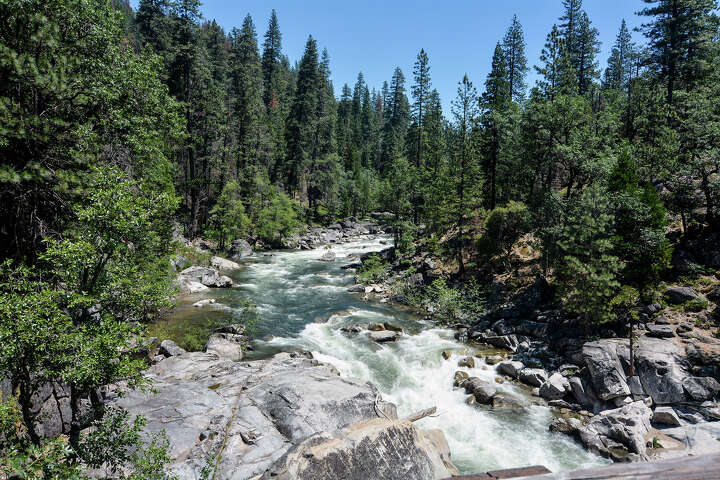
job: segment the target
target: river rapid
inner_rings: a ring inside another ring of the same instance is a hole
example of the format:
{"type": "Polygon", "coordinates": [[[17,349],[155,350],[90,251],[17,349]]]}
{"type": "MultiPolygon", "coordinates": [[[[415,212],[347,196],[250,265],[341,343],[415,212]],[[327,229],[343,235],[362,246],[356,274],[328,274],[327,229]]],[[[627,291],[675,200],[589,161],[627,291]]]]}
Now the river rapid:
{"type": "Polygon", "coordinates": [[[496,385],[499,393],[517,398],[531,406],[523,410],[493,410],[486,407],[473,407],[465,404],[466,394],[462,389],[453,389],[453,374],[460,369],[493,383],[498,376],[493,367],[476,358],[476,368],[458,368],[457,363],[460,358],[482,351],[454,341],[452,331],[433,327],[405,309],[383,303],[363,300],[363,294],[350,294],[346,289],[354,283],[353,274],[339,268],[352,261],[347,256],[386,249],[387,237],[375,237],[332,247],[338,257],[334,263],[317,260],[326,250],[282,251],[258,254],[247,261],[239,271],[228,273],[237,286],[227,290],[214,290],[181,298],[165,327],[178,330],[197,328],[209,323],[227,322],[238,316],[243,301],[249,300],[256,305],[261,319],[254,331],[254,350],[247,358],[264,358],[279,351],[302,349],[311,351],[319,360],[333,364],[343,375],[371,382],[379,388],[385,399],[396,403],[400,416],[433,406],[437,407],[438,415],[416,423],[423,429],[443,429],[448,440],[454,462],[462,472],[468,474],[503,468],[542,464],[554,472],[608,463],[585,450],[566,436],[549,432],[548,427],[553,415],[550,408],[531,404],[534,399],[526,387],[507,381],[496,385]],[[380,345],[370,341],[362,334],[349,336],[339,330],[344,325],[386,321],[403,327],[407,334],[398,342],[380,345]],[[205,298],[215,298],[218,304],[202,308],[192,307],[192,303],[205,298]],[[444,349],[454,352],[450,360],[443,360],[441,353],[444,349]]]}

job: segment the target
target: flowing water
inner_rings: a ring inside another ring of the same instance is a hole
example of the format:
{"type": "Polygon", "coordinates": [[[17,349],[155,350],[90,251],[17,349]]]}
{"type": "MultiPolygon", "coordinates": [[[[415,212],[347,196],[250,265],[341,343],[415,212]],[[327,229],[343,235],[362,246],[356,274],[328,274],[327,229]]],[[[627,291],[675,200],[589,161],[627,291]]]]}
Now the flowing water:
{"type": "Polygon", "coordinates": [[[339,267],[351,261],[347,256],[384,249],[387,238],[376,237],[333,247],[338,257],[336,262],[329,263],[318,261],[324,250],[274,252],[254,257],[230,275],[238,286],[229,290],[215,290],[182,298],[166,326],[173,329],[192,329],[209,323],[226,322],[238,313],[243,300],[250,300],[256,305],[262,319],[255,328],[255,349],[249,357],[262,358],[279,351],[300,348],[312,351],[319,360],[333,364],[344,375],[372,382],[379,388],[385,399],[396,403],[401,416],[435,405],[439,414],[416,423],[423,428],[438,428],[444,431],[450,446],[453,460],[463,473],[476,473],[496,469],[540,464],[554,471],[565,470],[603,464],[604,460],[589,453],[566,436],[548,432],[548,426],[553,414],[549,408],[532,404],[528,388],[509,382],[497,384],[498,392],[518,399],[531,406],[522,410],[496,410],[465,405],[466,393],[452,386],[454,371],[461,370],[494,383],[498,376],[492,366],[486,366],[479,358],[474,369],[456,367],[459,358],[479,352],[454,340],[451,330],[434,328],[406,310],[378,302],[364,301],[361,294],[347,293],[347,287],[353,284],[353,275],[339,267]],[[380,346],[370,341],[362,334],[350,336],[340,331],[342,325],[386,321],[402,326],[409,335],[397,342],[380,346]],[[213,297],[220,304],[200,309],[190,306],[198,299],[213,297]],[[444,349],[454,352],[450,360],[444,360],[440,354],[444,349]]]}

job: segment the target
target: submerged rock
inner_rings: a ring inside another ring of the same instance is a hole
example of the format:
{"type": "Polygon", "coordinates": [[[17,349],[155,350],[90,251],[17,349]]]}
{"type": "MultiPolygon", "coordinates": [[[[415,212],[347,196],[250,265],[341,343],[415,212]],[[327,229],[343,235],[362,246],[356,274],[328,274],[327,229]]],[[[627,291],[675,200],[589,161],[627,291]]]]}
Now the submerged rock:
{"type": "Polygon", "coordinates": [[[377,343],[384,343],[397,341],[402,335],[401,333],[387,330],[380,331],[369,331],[368,336],[371,340],[377,343]]]}
{"type": "Polygon", "coordinates": [[[192,305],[194,307],[203,307],[217,303],[215,299],[206,299],[197,302],[192,305]]]}
{"type": "Polygon", "coordinates": [[[334,251],[330,250],[329,250],[323,254],[319,259],[320,261],[329,262],[334,262],[336,259],[336,255],[334,251]]]}

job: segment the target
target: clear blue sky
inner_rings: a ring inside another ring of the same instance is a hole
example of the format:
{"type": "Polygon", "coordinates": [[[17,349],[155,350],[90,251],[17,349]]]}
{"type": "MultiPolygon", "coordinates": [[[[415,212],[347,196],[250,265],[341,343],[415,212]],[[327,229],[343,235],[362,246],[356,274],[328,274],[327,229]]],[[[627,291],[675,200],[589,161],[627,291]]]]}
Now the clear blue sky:
{"type": "MultiPolygon", "coordinates": [[[[384,80],[389,80],[396,65],[401,67],[410,85],[413,65],[418,51],[423,47],[430,57],[433,86],[441,93],[445,114],[449,116],[450,102],[455,95],[458,82],[466,72],[478,89],[482,91],[495,45],[503,36],[513,15],[517,14],[525,32],[528,62],[531,67],[536,64],[547,34],[562,14],[562,0],[447,0],[443,1],[421,0],[371,0],[350,2],[337,0],[205,0],[202,10],[205,19],[214,19],[227,30],[235,26],[240,27],[245,14],[250,13],[257,28],[260,44],[266,28],[271,9],[276,9],[283,38],[283,49],[293,63],[300,58],[308,35],[312,34],[321,49],[326,46],[330,55],[333,80],[337,95],[344,83],[354,84],[360,70],[371,87],[380,88],[384,80]]],[[[604,68],[622,18],[626,19],[630,28],[638,26],[645,20],[634,14],[644,6],[643,0],[585,0],[584,8],[600,34],[602,45],[600,64],[604,68]]],[[[636,42],[643,42],[641,33],[632,33],[636,42]]],[[[534,84],[534,74],[531,69],[529,85],[534,84]]],[[[135,7],[139,0],[131,0],[135,7]]]]}

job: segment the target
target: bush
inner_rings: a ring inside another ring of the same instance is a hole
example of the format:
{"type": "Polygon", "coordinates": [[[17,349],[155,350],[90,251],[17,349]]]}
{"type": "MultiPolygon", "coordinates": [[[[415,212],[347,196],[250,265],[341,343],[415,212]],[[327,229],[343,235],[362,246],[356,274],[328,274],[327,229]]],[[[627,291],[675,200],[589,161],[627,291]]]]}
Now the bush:
{"type": "Polygon", "coordinates": [[[486,305],[480,287],[476,281],[472,280],[466,283],[462,289],[456,289],[449,287],[444,279],[435,279],[427,288],[425,292],[425,302],[429,303],[432,310],[433,318],[442,324],[448,324],[459,321],[465,321],[471,317],[480,315],[486,311],[486,305]]]}
{"type": "Polygon", "coordinates": [[[476,246],[480,254],[489,257],[500,254],[505,255],[522,234],[523,234],[529,229],[531,220],[530,213],[526,205],[520,202],[511,201],[504,207],[498,207],[491,211],[485,220],[484,225],[485,233],[477,239],[476,246]]]}
{"type": "Polygon", "coordinates": [[[357,277],[359,282],[364,284],[369,283],[375,283],[382,282],[387,277],[388,271],[388,266],[386,262],[384,262],[380,256],[376,254],[372,254],[363,262],[363,266],[358,271],[357,277]]]}
{"type": "Polygon", "coordinates": [[[231,180],[224,187],[216,203],[210,211],[210,221],[211,227],[207,232],[208,238],[217,242],[220,249],[222,249],[231,241],[238,238],[244,238],[247,234],[250,221],[246,215],[244,206],[242,202],[241,188],[237,181],[231,180]]]}
{"type": "Polygon", "coordinates": [[[278,245],[281,239],[293,233],[300,225],[295,207],[291,199],[284,193],[272,189],[269,200],[259,213],[255,226],[257,236],[266,242],[272,245],[278,245]]]}

